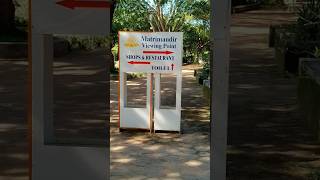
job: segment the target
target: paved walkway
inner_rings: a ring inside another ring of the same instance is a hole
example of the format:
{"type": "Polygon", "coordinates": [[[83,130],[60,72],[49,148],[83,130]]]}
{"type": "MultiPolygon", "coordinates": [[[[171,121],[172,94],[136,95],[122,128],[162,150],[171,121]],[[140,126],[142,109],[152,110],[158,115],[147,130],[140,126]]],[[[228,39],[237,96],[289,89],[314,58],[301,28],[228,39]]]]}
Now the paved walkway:
{"type": "MultiPolygon", "coordinates": [[[[171,133],[161,133],[154,135],[142,132],[127,132],[119,133],[117,129],[117,106],[118,84],[117,80],[110,80],[111,108],[111,179],[132,179],[136,180],[149,179],[209,179],[209,106],[202,93],[202,87],[196,83],[193,74],[194,67],[186,65],[183,69],[182,120],[183,134],[171,133]]],[[[104,137],[105,122],[107,103],[105,99],[107,83],[106,78],[106,63],[103,50],[89,53],[73,53],[63,58],[56,58],[54,65],[54,98],[55,105],[54,112],[56,135],[59,138],[95,138],[104,137]]],[[[1,92],[5,98],[1,98],[0,110],[2,118],[0,125],[0,179],[13,180],[27,179],[27,149],[26,136],[27,132],[26,125],[26,61],[22,60],[1,60],[1,77],[6,77],[0,86],[1,92]]],[[[128,93],[134,101],[143,101],[145,92],[142,78],[129,81],[129,85],[142,84],[128,93]]],[[[174,79],[170,76],[165,76],[163,85],[170,96],[165,98],[166,103],[172,104],[174,94],[170,89],[174,84],[174,79]]]]}
{"type": "MultiPolygon", "coordinates": [[[[182,104],[182,134],[170,133],[160,133],[153,135],[148,133],[130,132],[123,132],[119,133],[117,127],[118,115],[117,106],[117,81],[111,81],[111,106],[112,110],[111,125],[111,179],[119,179],[123,180],[130,179],[134,180],[157,179],[161,180],[168,179],[204,180],[209,178],[210,147],[209,146],[209,106],[203,94],[202,87],[197,84],[193,75],[194,71],[192,66],[185,66],[183,69],[182,104]]],[[[128,89],[129,102],[136,102],[134,104],[141,104],[145,103],[145,98],[143,102],[136,98],[145,96],[145,81],[140,79],[128,81],[129,88],[128,89]]],[[[172,76],[165,76],[162,78],[164,90],[168,90],[173,88],[175,80],[172,76]]],[[[162,101],[166,101],[166,105],[172,105],[174,100],[174,94],[171,90],[162,101]]]]}
{"type": "Polygon", "coordinates": [[[273,24],[281,23],[293,20],[292,16],[281,12],[260,10],[234,15],[232,21],[231,54],[230,77],[230,106],[229,133],[228,142],[229,146],[228,155],[228,176],[230,180],[306,180],[309,173],[314,169],[320,169],[320,145],[312,140],[303,119],[298,112],[297,101],[297,82],[295,78],[286,78],[283,73],[279,72],[273,58],[274,54],[274,50],[268,47],[268,25],[273,24]]]}
{"type": "Polygon", "coordinates": [[[26,180],[27,170],[27,146],[26,137],[27,133],[26,118],[26,79],[27,72],[26,70],[27,64],[25,59],[7,60],[0,59],[0,180],[26,180]]]}

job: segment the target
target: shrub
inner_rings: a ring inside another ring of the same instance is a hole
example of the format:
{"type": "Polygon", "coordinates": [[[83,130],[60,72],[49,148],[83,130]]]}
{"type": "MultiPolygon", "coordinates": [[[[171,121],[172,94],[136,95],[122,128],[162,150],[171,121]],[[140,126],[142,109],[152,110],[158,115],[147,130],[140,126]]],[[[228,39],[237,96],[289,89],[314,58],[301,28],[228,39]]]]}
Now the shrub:
{"type": "Polygon", "coordinates": [[[308,0],[307,3],[302,6],[299,10],[298,14],[297,27],[297,31],[302,34],[299,34],[296,39],[302,41],[307,40],[320,40],[320,13],[320,0],[308,0]]]}
{"type": "Polygon", "coordinates": [[[65,39],[70,43],[72,49],[77,49],[92,50],[98,48],[108,48],[112,39],[111,37],[99,37],[81,36],[65,36],[61,37],[65,39]]]}
{"type": "Polygon", "coordinates": [[[25,24],[28,18],[28,0],[14,0],[15,7],[16,9],[15,13],[16,23],[17,21],[19,22],[25,24]]]}
{"type": "Polygon", "coordinates": [[[320,48],[316,47],[314,51],[314,54],[313,54],[315,58],[320,58],[320,48]]]}
{"type": "Polygon", "coordinates": [[[320,171],[319,170],[315,170],[310,173],[312,174],[310,174],[308,179],[311,180],[320,180],[320,171]]]}
{"type": "Polygon", "coordinates": [[[320,47],[320,15],[319,17],[320,11],[320,0],[309,0],[299,9],[298,14],[297,25],[296,23],[294,43],[291,45],[295,46],[295,50],[298,51],[303,52],[309,55],[309,56],[313,56],[313,52],[316,47],[320,47]]]}
{"type": "Polygon", "coordinates": [[[138,78],[141,78],[145,76],[145,73],[128,73],[127,75],[127,79],[130,80],[138,78]]]}
{"type": "Polygon", "coordinates": [[[203,79],[208,79],[209,75],[210,75],[210,68],[209,63],[205,63],[207,64],[204,64],[203,69],[201,72],[200,77],[203,79]]]}

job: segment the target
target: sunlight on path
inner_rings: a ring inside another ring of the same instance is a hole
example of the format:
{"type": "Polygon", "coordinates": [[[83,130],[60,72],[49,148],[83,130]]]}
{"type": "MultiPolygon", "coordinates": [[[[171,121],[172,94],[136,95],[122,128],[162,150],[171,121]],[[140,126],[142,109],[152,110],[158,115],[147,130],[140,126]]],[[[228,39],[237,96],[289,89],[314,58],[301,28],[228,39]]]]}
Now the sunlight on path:
{"type": "MultiPolygon", "coordinates": [[[[111,122],[111,180],[138,180],[151,179],[155,180],[159,179],[182,180],[188,179],[193,180],[205,180],[209,179],[210,169],[209,171],[210,158],[209,135],[209,108],[202,93],[202,87],[197,84],[193,74],[192,66],[185,66],[183,70],[182,118],[182,134],[172,133],[162,133],[152,134],[140,132],[123,132],[119,133],[117,127],[118,116],[117,103],[117,81],[111,81],[111,107],[112,111],[111,122]]],[[[169,84],[174,85],[174,78],[167,78],[169,84]]],[[[141,96],[145,90],[140,90],[141,96]]],[[[140,80],[135,80],[136,83],[140,80]]]]}

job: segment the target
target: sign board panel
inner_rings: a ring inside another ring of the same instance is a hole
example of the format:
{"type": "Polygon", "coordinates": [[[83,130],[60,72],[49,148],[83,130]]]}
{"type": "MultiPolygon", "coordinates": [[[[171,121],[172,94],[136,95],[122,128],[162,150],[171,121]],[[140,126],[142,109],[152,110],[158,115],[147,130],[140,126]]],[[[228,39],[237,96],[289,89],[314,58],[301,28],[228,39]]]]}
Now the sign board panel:
{"type": "Polygon", "coordinates": [[[32,0],[32,21],[33,33],[46,34],[73,34],[96,35],[108,35],[110,31],[110,13],[111,3],[110,1],[102,0],[98,1],[94,0],[32,0]]]}
{"type": "Polygon", "coordinates": [[[119,32],[119,44],[120,66],[120,72],[134,72],[157,73],[176,73],[181,72],[182,65],[183,45],[183,33],[181,32],[119,32]]]}

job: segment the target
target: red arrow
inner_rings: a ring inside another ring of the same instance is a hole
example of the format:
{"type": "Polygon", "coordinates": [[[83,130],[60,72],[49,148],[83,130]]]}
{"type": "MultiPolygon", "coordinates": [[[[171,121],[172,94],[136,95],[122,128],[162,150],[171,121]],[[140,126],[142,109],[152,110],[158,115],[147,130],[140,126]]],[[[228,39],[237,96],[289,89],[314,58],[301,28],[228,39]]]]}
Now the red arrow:
{"type": "Polygon", "coordinates": [[[76,0],[63,0],[55,3],[62,6],[63,6],[70,9],[79,8],[111,8],[111,3],[106,1],[94,1],[76,0]]]}
{"type": "Polygon", "coordinates": [[[164,54],[168,55],[173,53],[175,52],[169,51],[143,51],[144,54],[164,54]]]}
{"type": "Polygon", "coordinates": [[[131,64],[152,64],[150,62],[136,61],[131,61],[127,63],[131,64]]]}

